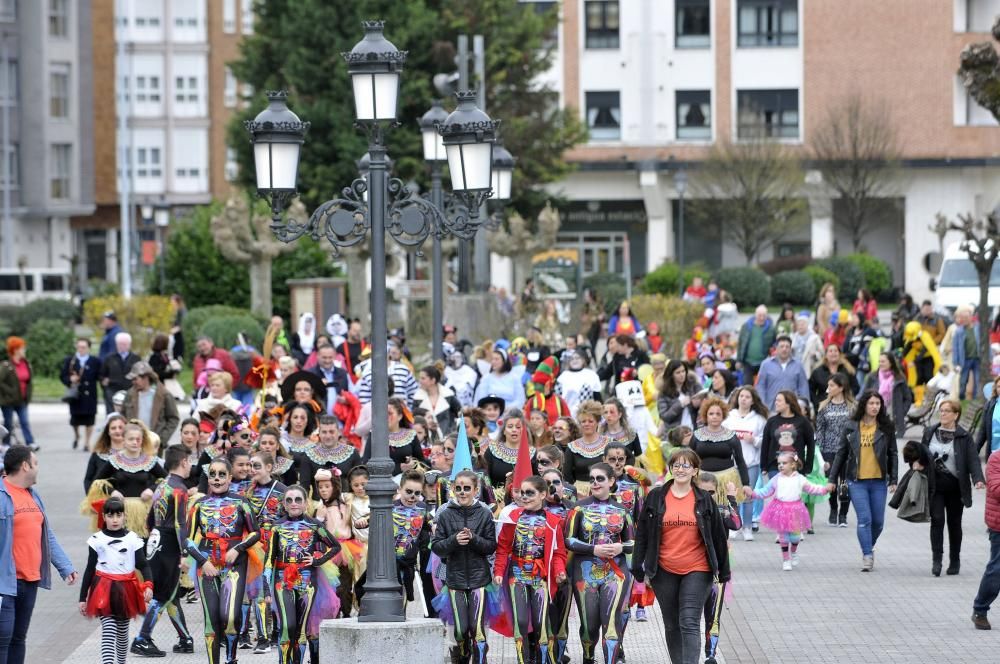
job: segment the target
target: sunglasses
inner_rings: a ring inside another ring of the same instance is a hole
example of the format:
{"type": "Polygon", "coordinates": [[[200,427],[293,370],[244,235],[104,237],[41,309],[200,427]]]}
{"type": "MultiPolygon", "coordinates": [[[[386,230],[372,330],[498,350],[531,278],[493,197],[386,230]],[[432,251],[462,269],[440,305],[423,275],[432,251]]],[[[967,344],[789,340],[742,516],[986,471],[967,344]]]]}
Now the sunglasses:
{"type": "Polygon", "coordinates": [[[521,490],[519,494],[523,497],[530,498],[534,497],[538,495],[538,491],[531,489],[527,490],[521,490]]]}
{"type": "Polygon", "coordinates": [[[297,504],[304,503],[305,501],[304,497],[300,496],[286,496],[284,500],[287,503],[293,504],[297,504]]]}
{"type": "Polygon", "coordinates": [[[589,477],[589,479],[590,484],[597,483],[601,483],[607,481],[608,478],[604,476],[593,476],[589,477]]]}
{"type": "Polygon", "coordinates": [[[670,467],[674,470],[690,470],[694,467],[689,463],[675,463],[670,467]]]}
{"type": "Polygon", "coordinates": [[[411,497],[423,495],[421,490],[404,489],[403,494],[411,497]]]}
{"type": "Polygon", "coordinates": [[[229,473],[226,471],[214,471],[210,470],[208,473],[208,478],[225,478],[229,476],[229,473]]]}
{"type": "Polygon", "coordinates": [[[453,491],[460,494],[469,493],[473,492],[474,488],[472,486],[458,485],[453,485],[453,491]]]}

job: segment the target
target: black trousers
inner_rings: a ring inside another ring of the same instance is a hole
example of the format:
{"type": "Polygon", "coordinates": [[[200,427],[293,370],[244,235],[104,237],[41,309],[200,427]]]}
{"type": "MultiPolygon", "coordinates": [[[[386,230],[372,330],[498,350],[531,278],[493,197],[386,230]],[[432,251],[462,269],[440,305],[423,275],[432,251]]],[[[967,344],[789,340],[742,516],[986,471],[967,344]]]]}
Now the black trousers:
{"type": "Polygon", "coordinates": [[[699,664],[701,657],[704,636],[701,631],[701,618],[705,603],[713,583],[713,575],[709,572],[692,572],[683,575],[673,574],[661,568],[650,581],[662,614],[669,657],[672,664],[699,664]]]}
{"type": "Polygon", "coordinates": [[[931,519],[930,534],[932,553],[935,560],[940,560],[943,556],[943,544],[945,523],[947,523],[949,546],[949,558],[953,561],[958,561],[960,554],[962,539],[962,528],[961,524],[964,507],[957,478],[949,474],[937,472],[935,479],[935,490],[930,503],[930,513],[931,519]]]}
{"type": "MultiPolygon", "coordinates": [[[[829,501],[831,513],[831,518],[838,516],[842,518],[847,516],[850,506],[850,496],[845,490],[841,497],[838,485],[838,490],[829,494],[829,501]]],[[[836,455],[836,452],[827,453],[821,452],[824,462],[832,464],[836,455]]]]}

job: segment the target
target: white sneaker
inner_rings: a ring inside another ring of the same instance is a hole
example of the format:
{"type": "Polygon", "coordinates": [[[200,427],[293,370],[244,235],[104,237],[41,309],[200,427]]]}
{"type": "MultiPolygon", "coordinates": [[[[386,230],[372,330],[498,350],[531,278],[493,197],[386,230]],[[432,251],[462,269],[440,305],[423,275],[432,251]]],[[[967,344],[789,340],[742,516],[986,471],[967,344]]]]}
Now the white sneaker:
{"type": "Polygon", "coordinates": [[[728,539],[735,539],[735,531],[730,530],[728,533],[728,539]]]}
{"type": "Polygon", "coordinates": [[[754,536],[751,528],[745,528],[742,532],[744,542],[745,541],[754,541],[754,536]]]}
{"type": "Polygon", "coordinates": [[[797,552],[793,552],[792,554],[791,552],[791,563],[792,567],[797,567],[799,564],[799,555],[797,552]]]}
{"type": "Polygon", "coordinates": [[[644,607],[637,607],[636,612],[636,618],[637,622],[646,622],[647,618],[646,613],[644,607]]]}
{"type": "Polygon", "coordinates": [[[791,560],[784,560],[782,564],[782,570],[785,571],[792,571],[793,568],[791,560]]]}

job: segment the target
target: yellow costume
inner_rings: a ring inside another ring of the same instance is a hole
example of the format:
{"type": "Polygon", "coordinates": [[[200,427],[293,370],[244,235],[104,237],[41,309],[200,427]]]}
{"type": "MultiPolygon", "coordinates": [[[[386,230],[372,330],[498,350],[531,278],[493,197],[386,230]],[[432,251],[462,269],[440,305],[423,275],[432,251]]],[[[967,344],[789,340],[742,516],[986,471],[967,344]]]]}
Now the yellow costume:
{"type": "Polygon", "coordinates": [[[923,404],[925,384],[918,384],[916,361],[929,356],[933,362],[933,369],[931,376],[936,375],[942,363],[938,348],[931,335],[925,331],[919,322],[911,321],[904,326],[904,353],[903,360],[906,365],[908,385],[913,389],[914,397],[914,403],[923,404]]]}

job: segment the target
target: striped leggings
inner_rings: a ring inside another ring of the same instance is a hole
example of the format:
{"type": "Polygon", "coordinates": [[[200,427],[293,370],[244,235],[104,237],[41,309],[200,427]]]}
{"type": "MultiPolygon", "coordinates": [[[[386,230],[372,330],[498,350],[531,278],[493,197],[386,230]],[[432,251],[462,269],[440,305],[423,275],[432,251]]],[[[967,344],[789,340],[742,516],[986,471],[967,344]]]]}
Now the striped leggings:
{"type": "Polygon", "coordinates": [[[102,616],[100,620],[102,628],[101,645],[101,664],[125,664],[129,646],[129,620],[108,616],[102,616]]]}

